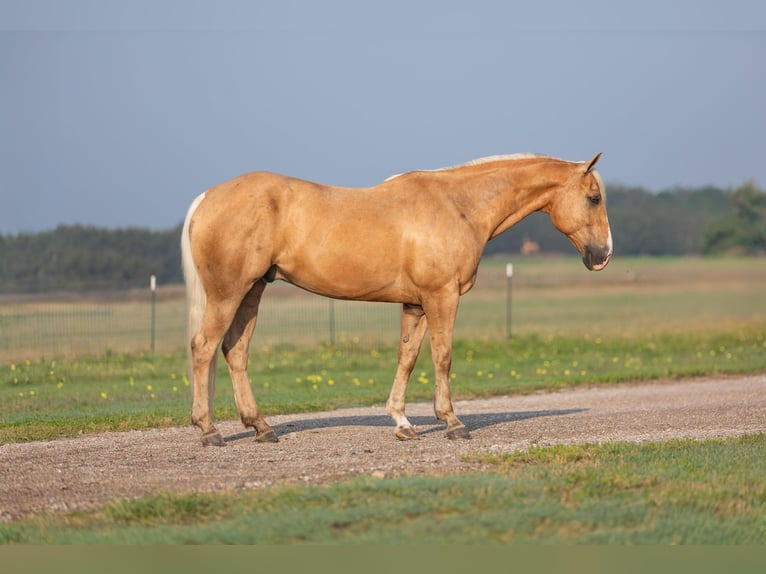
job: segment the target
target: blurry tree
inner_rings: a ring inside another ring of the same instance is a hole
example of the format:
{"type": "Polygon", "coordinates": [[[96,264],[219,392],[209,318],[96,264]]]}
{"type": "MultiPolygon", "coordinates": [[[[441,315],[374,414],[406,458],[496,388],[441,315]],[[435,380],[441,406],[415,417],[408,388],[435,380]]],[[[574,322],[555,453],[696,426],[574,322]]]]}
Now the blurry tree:
{"type": "MultiPolygon", "coordinates": [[[[59,226],[54,230],[41,233],[0,236],[0,292],[30,292],[120,289],[146,286],[153,273],[161,284],[182,283],[180,259],[181,224],[172,229],[159,231],[135,228],[113,230],[77,225],[59,226]]],[[[616,185],[607,185],[607,207],[617,255],[697,255],[705,253],[766,253],[766,194],[751,181],[729,192],[713,187],[690,189],[682,188],[653,193],[641,188],[616,185]]],[[[488,244],[486,254],[512,254],[519,257],[525,241],[537,243],[540,254],[573,253],[573,248],[565,237],[554,228],[546,214],[534,213],[488,244]]]]}
{"type": "Polygon", "coordinates": [[[180,227],[160,232],[137,228],[113,230],[77,225],[62,225],[51,231],[33,234],[25,233],[0,238],[0,292],[41,292],[59,290],[91,290],[141,287],[147,285],[151,275],[155,275],[160,283],[176,283],[182,281],[180,265],[180,227]]]}
{"type": "Polygon", "coordinates": [[[766,192],[759,189],[754,181],[750,181],[729,191],[728,196],[734,208],[733,213],[717,218],[710,222],[704,232],[704,241],[705,253],[716,254],[724,253],[741,254],[766,254],[766,192]]]}
{"type": "MultiPolygon", "coordinates": [[[[607,207],[616,253],[626,255],[698,255],[704,252],[703,233],[709,222],[723,214],[733,213],[734,208],[725,191],[714,187],[690,189],[682,188],[653,193],[642,188],[617,185],[607,185],[607,207]]],[[[540,253],[571,253],[572,248],[567,239],[553,227],[548,216],[543,214],[533,214],[488,244],[486,254],[510,253],[519,254],[525,238],[540,245],[540,253]]]]}

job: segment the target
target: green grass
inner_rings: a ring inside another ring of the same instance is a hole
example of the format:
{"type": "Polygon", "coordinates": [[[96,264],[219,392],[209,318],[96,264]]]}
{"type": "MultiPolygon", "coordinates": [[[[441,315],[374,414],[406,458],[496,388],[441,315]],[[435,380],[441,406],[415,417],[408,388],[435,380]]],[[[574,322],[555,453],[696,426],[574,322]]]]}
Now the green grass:
{"type": "Polygon", "coordinates": [[[33,518],[0,526],[0,543],[90,544],[97,543],[142,544],[366,544],[371,543],[470,544],[547,543],[606,544],[764,544],[766,534],[766,437],[761,434],[726,440],[678,440],[661,443],[557,446],[501,455],[473,457],[490,470],[481,473],[436,477],[409,477],[393,479],[358,479],[325,486],[286,485],[232,494],[161,495],[133,501],[117,501],[95,512],[33,518]]]}
{"type": "MultiPolygon", "coordinates": [[[[369,543],[492,543],[763,544],[766,540],[765,447],[763,434],[734,440],[567,446],[476,459],[489,472],[438,478],[360,479],[327,486],[278,486],[235,494],[162,495],[114,503],[94,512],[43,516],[0,525],[0,543],[369,543]]],[[[602,274],[586,273],[575,258],[514,261],[512,340],[505,340],[506,262],[487,260],[480,270],[478,285],[461,303],[453,355],[453,396],[460,399],[587,385],[703,375],[766,372],[766,259],[616,258],[602,274]]],[[[86,302],[55,309],[79,342],[68,346],[72,352],[39,352],[62,347],[38,302],[0,309],[0,443],[70,437],[85,433],[189,424],[190,395],[185,356],[178,349],[183,324],[182,301],[169,296],[157,311],[167,326],[158,354],[146,353],[145,308],[134,301],[100,307],[94,316],[86,302]],[[93,351],[91,345],[101,336],[113,352],[93,351]],[[7,335],[19,334],[18,346],[7,335]]],[[[275,284],[266,295],[249,368],[256,397],[265,415],[384,403],[396,366],[396,306],[375,306],[358,326],[349,319],[358,304],[338,305],[337,345],[329,346],[326,331],[327,302],[275,284]]],[[[407,391],[409,401],[433,400],[433,372],[426,344],[407,391]]],[[[237,419],[227,369],[220,361],[216,418],[237,419]]]]}
{"type": "MultiPolygon", "coordinates": [[[[577,257],[527,259],[513,256],[512,313],[512,335],[619,337],[651,334],[735,330],[755,322],[766,324],[766,258],[666,258],[616,257],[603,272],[587,272],[577,257]]],[[[117,354],[148,352],[150,344],[150,294],[133,292],[108,299],[85,295],[64,300],[30,299],[0,302],[0,361],[22,362],[39,358],[97,356],[109,348],[117,354]]],[[[360,346],[395,345],[398,335],[399,306],[393,304],[334,301],[335,328],[329,328],[330,301],[277,281],[267,287],[259,315],[255,346],[277,347],[284,345],[311,347],[328,342],[333,332],[338,346],[360,346]]],[[[485,259],[480,266],[476,286],[461,299],[455,334],[460,339],[500,339],[506,336],[507,280],[505,276],[505,259],[485,259]]],[[[181,286],[161,286],[157,297],[155,350],[159,353],[173,353],[183,345],[185,317],[183,290],[181,286]]]]}
{"type": "MultiPolygon", "coordinates": [[[[576,386],[712,374],[766,372],[766,325],[736,332],[675,334],[633,338],[534,336],[517,337],[510,341],[457,341],[454,347],[451,387],[456,400],[576,386]]],[[[109,354],[99,358],[65,361],[44,359],[0,365],[0,443],[76,436],[85,433],[189,424],[191,386],[184,373],[186,357],[180,353],[158,356],[109,354]]],[[[265,415],[323,410],[349,406],[382,404],[386,401],[396,365],[395,348],[355,348],[337,349],[321,346],[314,348],[261,348],[254,351],[250,371],[254,392],[265,415]]],[[[408,401],[431,401],[433,394],[433,371],[428,350],[424,349],[409,384],[408,401]]],[[[220,361],[216,400],[216,416],[220,419],[238,418],[226,366],[220,361]]]]}

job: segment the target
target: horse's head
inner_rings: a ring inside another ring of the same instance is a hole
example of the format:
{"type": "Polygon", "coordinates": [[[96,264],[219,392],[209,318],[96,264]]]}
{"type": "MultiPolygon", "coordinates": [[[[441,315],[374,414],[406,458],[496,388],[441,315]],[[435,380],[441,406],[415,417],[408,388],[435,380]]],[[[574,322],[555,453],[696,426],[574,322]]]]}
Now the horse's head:
{"type": "Polygon", "coordinates": [[[583,262],[589,270],[601,270],[606,266],[612,254],[613,246],[611,233],[606,210],[606,201],[604,185],[599,175],[594,168],[601,155],[599,152],[591,161],[576,164],[569,178],[555,194],[548,209],[552,222],[556,228],[564,234],[581,254],[583,262]]]}

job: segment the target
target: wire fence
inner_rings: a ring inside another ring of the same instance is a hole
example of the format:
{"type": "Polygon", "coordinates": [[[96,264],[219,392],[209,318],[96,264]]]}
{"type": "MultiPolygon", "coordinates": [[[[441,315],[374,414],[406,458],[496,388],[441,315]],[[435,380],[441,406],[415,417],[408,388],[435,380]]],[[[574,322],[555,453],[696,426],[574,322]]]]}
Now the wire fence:
{"type": "MultiPolygon", "coordinates": [[[[649,332],[659,328],[682,330],[708,320],[713,325],[760,321],[766,312],[763,288],[766,269],[763,258],[617,259],[602,274],[585,273],[578,258],[518,259],[512,267],[502,260],[486,260],[480,268],[476,287],[460,303],[455,331],[456,338],[480,340],[504,340],[511,336],[537,336],[597,334],[623,336],[631,332],[649,332]]],[[[186,348],[186,311],[183,285],[160,285],[155,293],[147,288],[116,293],[0,296],[0,361],[7,362],[44,357],[102,355],[110,350],[116,353],[174,353],[186,348]]],[[[349,351],[396,345],[399,335],[400,306],[395,304],[339,301],[317,296],[280,281],[268,286],[260,310],[253,346],[309,347],[327,343],[349,351]]]]}
{"type": "MultiPolygon", "coordinates": [[[[72,357],[102,355],[107,352],[124,353],[174,353],[186,348],[186,306],[184,285],[160,285],[155,289],[135,289],[119,292],[110,291],[82,294],[67,292],[60,294],[0,296],[0,362],[61,356],[72,357]]],[[[326,344],[351,350],[397,345],[400,327],[400,304],[334,300],[309,293],[287,283],[275,282],[266,290],[259,312],[253,345],[304,347],[326,344]]],[[[503,262],[493,262],[480,268],[482,287],[472,292],[470,310],[463,301],[456,320],[460,335],[487,338],[505,338],[510,335],[510,267],[503,262]]]]}
{"type": "MultiPolygon", "coordinates": [[[[170,286],[156,291],[114,293],[106,295],[29,297],[22,299],[0,301],[0,360],[34,359],[43,356],[72,356],[99,355],[109,351],[121,353],[173,353],[185,347],[186,309],[182,286],[170,286]]],[[[362,346],[367,347],[382,344],[395,344],[398,337],[400,309],[398,305],[333,300],[307,293],[290,286],[281,286],[266,295],[259,314],[255,339],[261,345],[277,346],[281,345],[304,346],[321,344],[362,346]]]]}

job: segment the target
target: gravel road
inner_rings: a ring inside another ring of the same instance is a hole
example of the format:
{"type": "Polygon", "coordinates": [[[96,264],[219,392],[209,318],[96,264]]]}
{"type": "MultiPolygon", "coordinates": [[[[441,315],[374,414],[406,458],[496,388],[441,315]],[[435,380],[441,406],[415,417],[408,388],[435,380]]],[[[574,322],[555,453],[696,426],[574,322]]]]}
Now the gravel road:
{"type": "Polygon", "coordinates": [[[533,444],[548,445],[566,443],[664,440],[674,438],[696,438],[729,437],[766,431],[766,374],[587,388],[558,392],[455,402],[456,411],[473,435],[470,441],[448,441],[441,425],[436,423],[430,404],[407,404],[407,414],[422,436],[420,441],[398,442],[393,435],[393,425],[383,406],[267,417],[281,439],[277,444],[257,444],[238,421],[223,421],[218,425],[227,440],[225,448],[201,447],[198,430],[188,427],[101,434],[63,440],[0,445],[0,520],[13,520],[33,514],[95,508],[117,498],[131,498],[155,493],[250,489],[283,482],[321,483],[364,474],[381,478],[413,474],[441,474],[481,470],[480,463],[463,460],[461,455],[480,452],[507,453],[533,444]]]}

